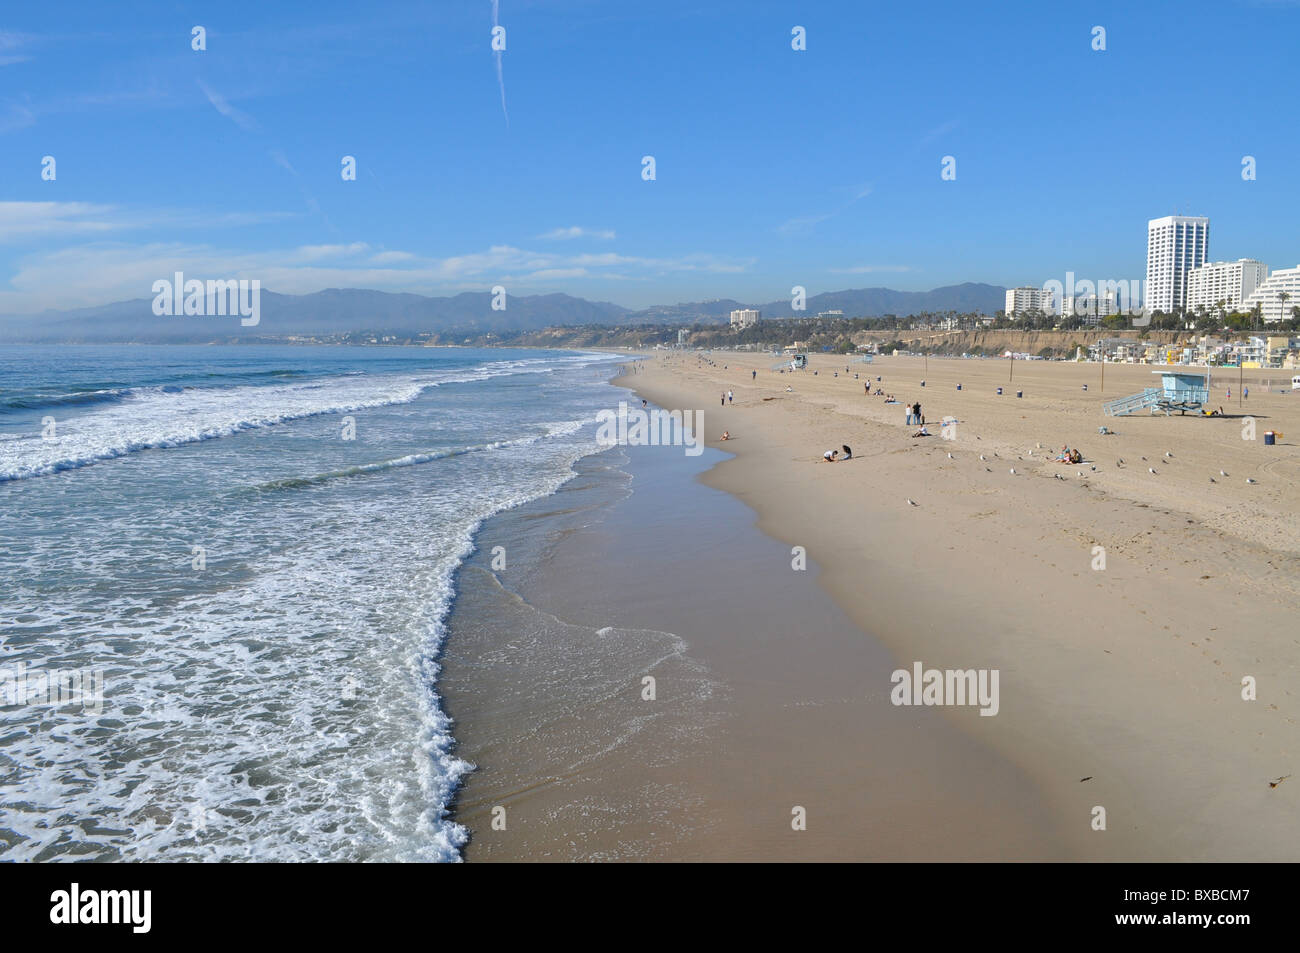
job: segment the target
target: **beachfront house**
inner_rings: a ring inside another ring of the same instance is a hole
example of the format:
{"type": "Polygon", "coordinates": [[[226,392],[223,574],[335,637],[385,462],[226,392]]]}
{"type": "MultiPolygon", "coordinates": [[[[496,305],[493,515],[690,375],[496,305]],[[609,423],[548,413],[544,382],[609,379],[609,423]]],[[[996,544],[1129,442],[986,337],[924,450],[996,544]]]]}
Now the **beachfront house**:
{"type": "Polygon", "coordinates": [[[1235,362],[1244,368],[1258,368],[1264,366],[1267,359],[1267,340],[1261,337],[1251,336],[1247,340],[1233,342],[1232,351],[1235,362]]]}
{"type": "Polygon", "coordinates": [[[1127,362],[1136,360],[1136,356],[1140,351],[1142,344],[1137,340],[1122,338],[1102,338],[1088,346],[1089,361],[1127,362]]]}
{"type": "Polygon", "coordinates": [[[1281,368],[1287,357],[1296,346],[1299,339],[1294,339],[1288,336],[1275,336],[1271,335],[1266,338],[1266,366],[1272,368],[1281,368]]]}

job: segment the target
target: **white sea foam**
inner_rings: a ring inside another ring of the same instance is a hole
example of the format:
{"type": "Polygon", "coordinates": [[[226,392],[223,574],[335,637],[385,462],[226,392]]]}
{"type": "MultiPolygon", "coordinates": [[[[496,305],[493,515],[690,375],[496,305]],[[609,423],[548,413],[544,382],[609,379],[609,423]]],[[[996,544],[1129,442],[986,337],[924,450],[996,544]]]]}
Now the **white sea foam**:
{"type": "MultiPolygon", "coordinates": [[[[215,442],[186,464],[106,477],[94,469],[62,485],[43,481],[12,484],[7,491],[41,509],[41,533],[31,533],[15,508],[0,514],[0,571],[8,589],[0,611],[0,664],[104,670],[104,712],[29,707],[0,709],[0,860],[456,860],[467,833],[445,811],[464,772],[436,687],[445,620],[454,596],[454,576],[483,520],[502,510],[553,492],[572,476],[574,460],[595,450],[592,406],[575,416],[526,425],[514,405],[483,411],[486,430],[524,434],[384,457],[262,484],[255,495],[240,487],[185,493],[194,474],[215,468],[238,472],[260,449],[215,442]],[[207,569],[190,568],[190,542],[207,547],[207,569]]],[[[249,427],[352,407],[395,405],[439,384],[550,370],[553,361],[379,379],[370,375],[176,395],[148,395],[71,420],[59,433],[85,456],[133,440],[144,443],[244,423],[249,427]]],[[[405,409],[393,406],[367,430],[399,441],[405,409]]],[[[317,452],[335,455],[340,443],[332,439],[317,452]]]]}
{"type": "Polygon", "coordinates": [[[129,392],[120,403],[56,421],[53,439],[47,439],[40,431],[0,438],[0,481],[31,478],[86,466],[139,451],[172,448],[324,414],[342,414],[413,401],[425,390],[445,385],[471,383],[522,373],[545,373],[589,358],[506,361],[470,369],[427,374],[366,377],[349,374],[317,381],[280,385],[185,389],[178,393],[152,388],[129,392]]]}

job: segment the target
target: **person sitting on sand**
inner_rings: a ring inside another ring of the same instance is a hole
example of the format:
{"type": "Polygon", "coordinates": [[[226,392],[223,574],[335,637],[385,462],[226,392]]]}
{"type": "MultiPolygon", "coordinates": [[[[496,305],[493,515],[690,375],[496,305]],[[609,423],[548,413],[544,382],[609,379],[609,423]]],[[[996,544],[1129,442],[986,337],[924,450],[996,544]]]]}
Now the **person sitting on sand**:
{"type": "Polygon", "coordinates": [[[724,431],[720,438],[721,441],[725,441],[730,440],[729,431],[724,431]]]}
{"type": "Polygon", "coordinates": [[[912,434],[912,438],[922,437],[926,437],[931,436],[926,427],[922,426],[916,433],[912,434]]]}
{"type": "Polygon", "coordinates": [[[838,451],[834,450],[829,450],[823,453],[823,460],[826,462],[836,462],[838,454],[838,451]]]}
{"type": "Polygon", "coordinates": [[[843,453],[842,460],[848,460],[852,458],[852,453],[851,448],[847,445],[842,445],[843,453]]]}
{"type": "Polygon", "coordinates": [[[1069,463],[1077,465],[1083,463],[1083,457],[1080,451],[1076,448],[1071,450],[1070,451],[1068,461],[1069,463]]]}

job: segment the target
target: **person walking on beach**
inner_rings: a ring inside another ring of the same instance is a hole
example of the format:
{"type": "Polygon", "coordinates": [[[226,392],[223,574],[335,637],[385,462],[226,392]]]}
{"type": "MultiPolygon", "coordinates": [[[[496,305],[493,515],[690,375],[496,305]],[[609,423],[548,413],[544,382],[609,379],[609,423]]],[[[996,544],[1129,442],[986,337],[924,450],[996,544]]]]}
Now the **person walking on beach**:
{"type": "Polygon", "coordinates": [[[752,373],[752,380],[756,379],[756,370],[754,370],[750,373],[752,373]]]}
{"type": "Polygon", "coordinates": [[[722,393],[720,396],[720,405],[724,407],[726,406],[726,394],[722,393]]]}
{"type": "Polygon", "coordinates": [[[733,392],[729,389],[726,395],[727,403],[732,403],[734,398],[733,392]]]}
{"type": "Polygon", "coordinates": [[[914,414],[916,423],[922,425],[924,424],[924,419],[922,415],[921,405],[920,405],[919,401],[914,404],[914,414]]]}

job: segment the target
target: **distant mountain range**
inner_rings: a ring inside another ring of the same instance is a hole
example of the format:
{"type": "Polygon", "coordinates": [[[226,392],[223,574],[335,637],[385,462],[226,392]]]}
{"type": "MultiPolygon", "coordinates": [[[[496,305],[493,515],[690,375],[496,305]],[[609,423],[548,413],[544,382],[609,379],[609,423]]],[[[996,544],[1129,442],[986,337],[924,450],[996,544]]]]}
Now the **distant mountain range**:
{"type": "Polygon", "coordinates": [[[805,311],[795,312],[789,299],[754,305],[727,299],[653,307],[636,311],[608,302],[595,302],[561,293],[507,298],[505,310],[493,310],[491,293],[464,293],[447,298],[356,289],[331,289],[303,296],[261,291],[259,325],[244,327],[237,316],[156,316],[150,297],[94,307],[24,316],[0,316],[0,342],[152,342],[173,343],[296,335],[315,336],[372,331],[412,338],[420,334],[530,330],[561,326],[589,325],[686,324],[727,321],[730,310],[756,306],[766,318],[812,316],[822,311],[839,310],[851,318],[947,311],[993,313],[1004,306],[1004,288],[987,284],[967,283],[920,292],[903,292],[881,287],[824,293],[807,298],[805,311]]]}

